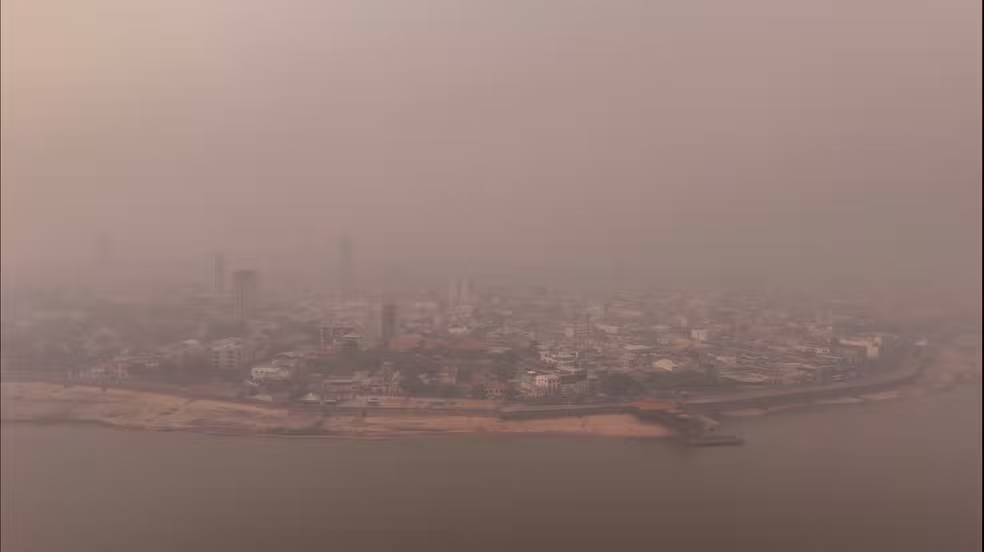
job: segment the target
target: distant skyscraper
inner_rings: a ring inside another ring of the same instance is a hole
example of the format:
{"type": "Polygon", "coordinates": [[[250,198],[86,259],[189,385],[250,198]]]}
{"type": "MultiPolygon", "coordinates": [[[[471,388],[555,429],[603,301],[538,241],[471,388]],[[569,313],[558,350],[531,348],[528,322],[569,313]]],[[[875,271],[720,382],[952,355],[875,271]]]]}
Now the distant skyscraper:
{"type": "Polygon", "coordinates": [[[332,325],[327,323],[322,323],[319,327],[319,337],[320,347],[323,349],[329,349],[334,343],[334,334],[332,325]]]}
{"type": "Polygon", "coordinates": [[[450,306],[454,306],[471,303],[473,290],[471,278],[459,276],[451,279],[449,287],[449,293],[448,300],[450,306]]]}
{"type": "Polygon", "coordinates": [[[396,336],[397,328],[397,310],[395,304],[388,302],[383,304],[381,316],[381,340],[384,346],[388,346],[391,340],[396,336]]]}
{"type": "Polygon", "coordinates": [[[338,249],[339,259],[339,292],[343,298],[351,298],[355,292],[354,256],[352,240],[348,236],[343,236],[339,241],[338,249]]]}
{"type": "Polygon", "coordinates": [[[249,322],[255,314],[258,286],[258,273],[254,270],[238,270],[232,273],[232,290],[237,320],[242,324],[249,322]]]}
{"type": "Polygon", "coordinates": [[[225,292],[226,282],[226,261],[224,255],[218,251],[209,256],[209,282],[211,294],[220,295],[225,292]]]}

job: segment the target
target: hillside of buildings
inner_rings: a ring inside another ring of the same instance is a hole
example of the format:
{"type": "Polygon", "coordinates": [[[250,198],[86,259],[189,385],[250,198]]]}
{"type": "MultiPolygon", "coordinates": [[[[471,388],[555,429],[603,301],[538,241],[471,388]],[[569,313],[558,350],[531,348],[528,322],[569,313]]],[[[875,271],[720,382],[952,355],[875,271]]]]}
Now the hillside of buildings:
{"type": "MultiPolygon", "coordinates": [[[[654,399],[685,402],[688,398],[879,379],[897,369],[905,358],[939,354],[947,367],[980,350],[972,318],[943,311],[899,308],[907,303],[895,300],[892,312],[865,295],[845,297],[746,289],[698,291],[615,289],[609,291],[573,292],[534,286],[479,284],[473,278],[453,277],[448,288],[423,286],[382,295],[345,289],[340,294],[260,286],[255,270],[235,271],[230,286],[107,289],[25,289],[3,301],[2,375],[16,406],[5,407],[5,418],[59,418],[58,407],[74,404],[68,417],[116,424],[96,407],[146,402],[154,422],[143,419],[139,407],[121,416],[125,426],[248,427],[301,432],[314,417],[328,433],[343,419],[328,414],[348,407],[377,407],[402,401],[431,401],[432,406],[475,409],[474,422],[461,415],[443,425],[458,428],[472,424],[475,431],[491,431],[482,413],[506,404],[589,405],[654,399]],[[54,387],[11,387],[8,383],[32,381],[54,383],[54,387]],[[960,349],[954,335],[970,336],[960,349]],[[285,414],[310,409],[318,414],[285,414]]],[[[936,382],[980,377],[974,370],[932,372],[936,382]]],[[[372,415],[361,427],[388,425],[372,415]]],[[[431,416],[420,424],[442,426],[431,416]]]]}

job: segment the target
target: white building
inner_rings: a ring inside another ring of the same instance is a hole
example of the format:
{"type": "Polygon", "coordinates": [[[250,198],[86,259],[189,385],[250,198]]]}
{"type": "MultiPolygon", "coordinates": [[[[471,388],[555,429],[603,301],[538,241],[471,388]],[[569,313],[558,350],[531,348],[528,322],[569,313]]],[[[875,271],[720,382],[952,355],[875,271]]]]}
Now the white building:
{"type": "Polygon", "coordinates": [[[236,370],[245,367],[252,359],[252,353],[248,344],[243,340],[239,338],[226,338],[212,343],[209,347],[210,363],[213,369],[224,371],[236,370]]]}
{"type": "Polygon", "coordinates": [[[690,330],[690,338],[694,341],[701,343],[708,341],[708,330],[705,328],[694,328],[690,330]]]}
{"type": "Polygon", "coordinates": [[[561,382],[559,374],[530,370],[524,373],[520,380],[519,390],[526,398],[538,398],[559,393],[561,387],[561,382]]]}
{"type": "Polygon", "coordinates": [[[286,381],[290,379],[292,375],[292,371],[290,367],[274,363],[266,363],[251,367],[250,371],[251,377],[255,382],[272,381],[286,381]]]}
{"type": "Polygon", "coordinates": [[[80,379],[103,380],[119,380],[129,378],[129,372],[123,364],[114,362],[107,362],[83,371],[79,375],[80,379]]]}
{"type": "Polygon", "coordinates": [[[801,352],[818,355],[826,355],[831,353],[832,349],[830,345],[821,341],[808,341],[794,345],[794,350],[801,352]]]}
{"type": "Polygon", "coordinates": [[[881,336],[860,336],[856,337],[841,337],[838,342],[842,345],[852,346],[864,348],[867,360],[873,360],[879,358],[883,342],[881,336]]]}
{"type": "Polygon", "coordinates": [[[580,340],[588,339],[593,335],[594,327],[590,321],[586,320],[578,320],[565,325],[563,330],[564,334],[567,339],[580,340]]]}
{"type": "Polygon", "coordinates": [[[184,367],[205,365],[204,361],[208,354],[207,348],[200,342],[193,339],[189,339],[169,346],[164,348],[161,353],[162,357],[179,366],[184,367]]]}
{"type": "Polygon", "coordinates": [[[545,350],[540,352],[540,360],[545,363],[553,366],[560,370],[568,371],[575,370],[578,358],[578,353],[573,351],[557,351],[545,350]]]}
{"type": "Polygon", "coordinates": [[[581,371],[567,373],[535,372],[528,373],[521,383],[520,390],[525,396],[533,398],[545,397],[562,395],[566,397],[572,397],[582,395],[589,390],[590,383],[586,373],[581,371]]]}
{"type": "Polygon", "coordinates": [[[595,327],[602,332],[608,335],[618,335],[620,330],[620,326],[613,324],[596,323],[595,327]]]}

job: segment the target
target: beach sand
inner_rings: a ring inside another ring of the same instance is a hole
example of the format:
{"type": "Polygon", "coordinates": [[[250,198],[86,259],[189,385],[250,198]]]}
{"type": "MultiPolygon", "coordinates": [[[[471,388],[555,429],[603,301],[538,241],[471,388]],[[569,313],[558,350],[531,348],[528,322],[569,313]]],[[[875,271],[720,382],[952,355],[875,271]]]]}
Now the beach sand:
{"type": "Polygon", "coordinates": [[[638,438],[667,436],[671,432],[662,425],[641,421],[630,415],[603,415],[534,420],[508,421],[492,416],[471,416],[432,414],[411,415],[387,415],[384,409],[372,410],[368,416],[345,414],[325,414],[318,411],[289,411],[283,407],[211,400],[196,400],[172,395],[85,386],[66,386],[44,383],[2,383],[2,419],[6,422],[63,423],[92,423],[125,429],[146,430],[178,430],[228,434],[268,434],[367,437],[390,437],[418,435],[485,433],[583,435],[638,438]]]}

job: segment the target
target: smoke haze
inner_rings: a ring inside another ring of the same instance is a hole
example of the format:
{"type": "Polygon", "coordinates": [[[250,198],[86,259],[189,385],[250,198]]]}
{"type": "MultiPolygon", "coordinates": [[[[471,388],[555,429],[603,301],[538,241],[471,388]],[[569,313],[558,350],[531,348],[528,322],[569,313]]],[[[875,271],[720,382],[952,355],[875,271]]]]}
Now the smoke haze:
{"type": "Polygon", "coordinates": [[[466,262],[479,267],[604,276],[623,270],[654,277],[743,276],[762,278],[849,277],[969,283],[981,288],[981,5],[963,0],[705,1],[559,1],[362,0],[281,2],[226,0],[131,1],[3,0],[3,267],[19,273],[67,269],[90,258],[97,234],[113,235],[120,257],[184,259],[222,248],[248,264],[300,272],[326,269],[341,234],[352,235],[364,265],[415,270],[466,262]]]}

